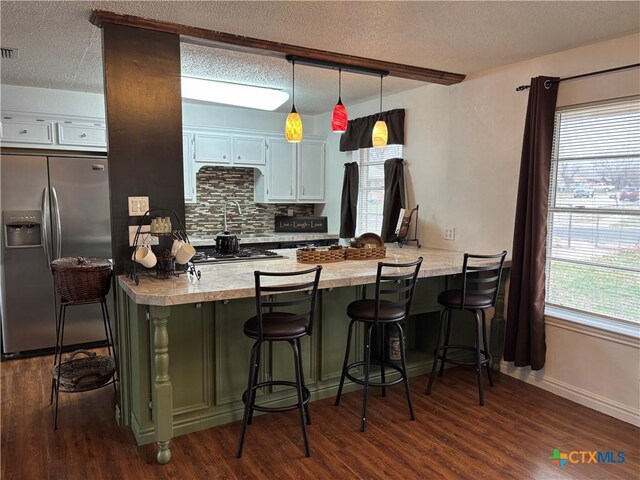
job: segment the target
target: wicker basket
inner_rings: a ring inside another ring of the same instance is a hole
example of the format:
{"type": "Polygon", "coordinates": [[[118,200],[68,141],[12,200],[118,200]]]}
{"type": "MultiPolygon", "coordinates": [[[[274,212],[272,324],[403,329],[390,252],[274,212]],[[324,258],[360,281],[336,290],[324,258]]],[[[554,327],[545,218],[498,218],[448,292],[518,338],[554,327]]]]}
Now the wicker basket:
{"type": "Polygon", "coordinates": [[[77,350],[70,355],[67,359],[53,368],[52,373],[54,380],[59,380],[58,388],[63,391],[71,391],[76,392],[90,390],[103,386],[111,380],[116,370],[115,359],[110,356],[98,356],[96,353],[84,350],[77,350]],[[76,359],[74,357],[79,354],[84,354],[86,357],[76,359]]]}
{"type": "Polygon", "coordinates": [[[363,248],[346,248],[346,260],[360,260],[381,259],[386,257],[386,246],[381,247],[363,248]]]}
{"type": "Polygon", "coordinates": [[[111,286],[112,264],[108,259],[97,257],[64,257],[51,262],[56,288],[63,301],[70,302],[76,302],[99,299],[107,295],[111,286]]]}
{"type": "Polygon", "coordinates": [[[303,263],[309,263],[313,264],[324,263],[340,262],[345,260],[345,249],[317,249],[312,250],[308,249],[298,249],[296,253],[298,262],[303,263]]]}

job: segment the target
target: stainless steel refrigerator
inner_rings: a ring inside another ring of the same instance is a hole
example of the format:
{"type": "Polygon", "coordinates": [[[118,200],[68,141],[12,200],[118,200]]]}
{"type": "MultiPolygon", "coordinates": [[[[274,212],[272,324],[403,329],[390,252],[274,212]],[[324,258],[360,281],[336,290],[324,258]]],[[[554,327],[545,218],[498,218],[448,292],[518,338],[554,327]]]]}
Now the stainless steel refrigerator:
{"type": "MultiPolygon", "coordinates": [[[[0,208],[2,212],[2,244],[0,262],[2,349],[4,356],[18,355],[55,346],[55,330],[58,299],[49,265],[52,260],[62,257],[77,256],[95,256],[111,258],[109,196],[107,162],[105,158],[14,155],[1,155],[0,160],[0,208]]],[[[67,307],[65,326],[65,345],[82,344],[105,340],[100,304],[67,307]]]]}

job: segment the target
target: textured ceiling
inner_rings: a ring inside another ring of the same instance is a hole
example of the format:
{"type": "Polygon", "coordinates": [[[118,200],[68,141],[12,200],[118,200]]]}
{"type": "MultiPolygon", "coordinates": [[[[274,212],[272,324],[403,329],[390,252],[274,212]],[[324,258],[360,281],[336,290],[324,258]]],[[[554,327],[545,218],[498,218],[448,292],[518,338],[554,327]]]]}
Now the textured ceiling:
{"type": "MultiPolygon", "coordinates": [[[[369,2],[169,1],[87,1],[0,1],[0,39],[2,47],[19,48],[19,59],[1,60],[1,83],[93,92],[102,92],[100,30],[88,21],[92,8],[185,24],[209,29],[353,55],[466,74],[640,31],[640,2],[448,2],[391,1],[369,2]]],[[[182,68],[185,75],[291,90],[291,67],[285,60],[187,44],[182,44],[182,68]]],[[[337,97],[337,71],[296,66],[296,105],[301,113],[315,114],[330,111],[337,97]]],[[[379,80],[374,77],[344,73],[342,96],[346,105],[378,96],[379,80]]],[[[411,80],[388,78],[384,80],[384,93],[407,90],[424,84],[411,80]]],[[[280,110],[285,111],[291,106],[287,103],[280,110]]]]}

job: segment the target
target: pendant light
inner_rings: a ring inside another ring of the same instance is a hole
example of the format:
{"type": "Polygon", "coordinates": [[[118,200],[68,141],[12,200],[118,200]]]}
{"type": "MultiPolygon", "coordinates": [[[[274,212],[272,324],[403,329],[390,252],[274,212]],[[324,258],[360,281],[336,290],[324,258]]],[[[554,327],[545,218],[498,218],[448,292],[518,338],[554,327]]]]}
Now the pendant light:
{"type": "Polygon", "coordinates": [[[288,114],[285,125],[285,135],[287,142],[293,143],[297,143],[301,142],[303,134],[303,127],[301,117],[297,112],[295,106],[295,60],[292,60],[293,76],[292,99],[292,111],[288,114]]]}
{"type": "Polygon", "coordinates": [[[346,108],[343,104],[341,98],[341,67],[339,70],[339,97],[338,101],[333,110],[331,122],[331,127],[333,132],[339,133],[343,133],[346,131],[348,123],[348,117],[346,108]]]}
{"type": "Polygon", "coordinates": [[[383,75],[380,75],[381,82],[380,83],[380,112],[378,121],[375,124],[372,133],[372,143],[374,147],[382,147],[387,145],[388,133],[386,122],[382,118],[382,85],[383,75]]]}

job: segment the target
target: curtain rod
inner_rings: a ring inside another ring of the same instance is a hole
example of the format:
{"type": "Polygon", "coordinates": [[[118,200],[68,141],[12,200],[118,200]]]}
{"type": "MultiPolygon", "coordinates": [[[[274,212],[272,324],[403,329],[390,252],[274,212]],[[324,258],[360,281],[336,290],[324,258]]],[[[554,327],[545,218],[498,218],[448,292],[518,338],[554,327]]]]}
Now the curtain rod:
{"type": "MultiPolygon", "coordinates": [[[[640,63],[636,63],[604,70],[596,71],[563,78],[553,81],[547,80],[544,87],[549,88],[551,83],[559,83],[565,81],[573,80],[581,78],[587,77],[619,71],[627,69],[640,67],[640,63]]],[[[530,85],[521,85],[516,88],[516,91],[520,92],[530,88],[530,85]]]]}

